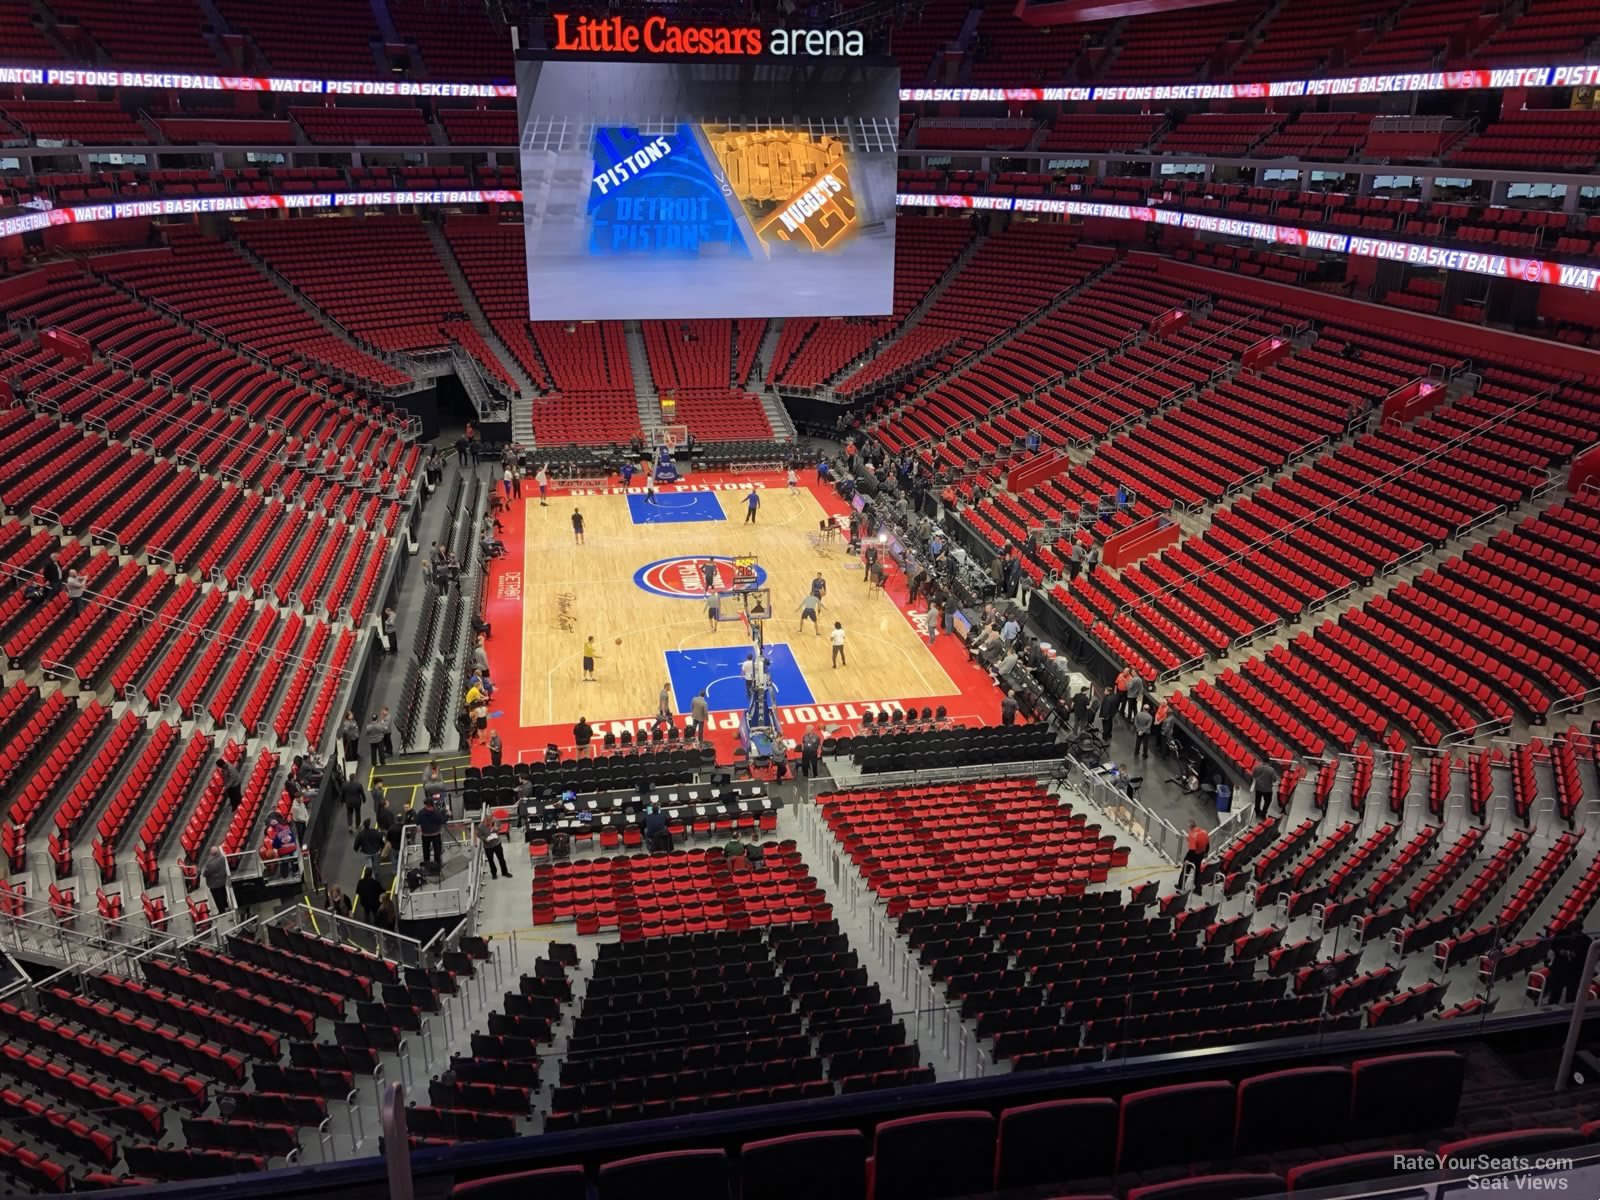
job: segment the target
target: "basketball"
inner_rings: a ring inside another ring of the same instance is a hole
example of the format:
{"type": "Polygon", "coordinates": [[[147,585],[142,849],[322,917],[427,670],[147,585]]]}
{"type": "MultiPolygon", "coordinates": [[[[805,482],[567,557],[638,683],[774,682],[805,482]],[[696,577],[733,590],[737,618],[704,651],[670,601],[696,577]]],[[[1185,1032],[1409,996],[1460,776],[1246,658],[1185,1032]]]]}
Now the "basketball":
{"type": "Polygon", "coordinates": [[[614,639],[614,645],[620,646],[622,643],[622,638],[618,637],[614,639]]]}

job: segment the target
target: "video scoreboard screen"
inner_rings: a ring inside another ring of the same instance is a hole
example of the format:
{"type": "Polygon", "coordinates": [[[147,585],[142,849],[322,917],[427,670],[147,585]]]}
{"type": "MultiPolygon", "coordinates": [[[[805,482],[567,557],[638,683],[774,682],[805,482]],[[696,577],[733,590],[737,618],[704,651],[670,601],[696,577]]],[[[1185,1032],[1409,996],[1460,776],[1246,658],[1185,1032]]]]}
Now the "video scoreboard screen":
{"type": "Polygon", "coordinates": [[[554,45],[520,56],[517,75],[530,318],[536,320],[655,319],[884,315],[892,312],[899,70],[891,61],[865,56],[859,34],[679,26],[660,16],[641,22],[556,15],[554,45]]]}

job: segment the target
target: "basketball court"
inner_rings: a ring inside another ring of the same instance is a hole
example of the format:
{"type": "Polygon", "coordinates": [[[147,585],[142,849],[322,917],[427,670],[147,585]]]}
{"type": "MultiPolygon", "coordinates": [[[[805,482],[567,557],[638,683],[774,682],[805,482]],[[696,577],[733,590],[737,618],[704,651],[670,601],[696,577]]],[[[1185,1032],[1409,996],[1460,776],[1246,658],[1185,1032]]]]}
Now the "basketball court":
{"type": "Polygon", "coordinates": [[[552,489],[546,508],[529,482],[501,519],[507,554],[489,565],[486,614],[494,629],[488,647],[495,689],[490,725],[499,729],[508,761],[542,754],[547,744],[571,747],[573,724],[583,715],[596,734],[648,731],[657,713],[661,687],[668,684],[673,713],[686,714],[696,693],[705,688],[714,715],[712,738],[724,752],[733,745],[745,694],[741,670],[752,649],[740,593],[745,588],[765,589],[773,612],[764,629],[780,720],[790,737],[811,723],[840,734],[852,732],[863,714],[945,705],[951,716],[992,723],[998,714],[999,692],[951,634],[927,644],[925,603],[907,604],[905,581],[894,572],[885,591],[869,588],[843,533],[827,535],[819,528],[846,507],[831,489],[787,488],[782,474],[704,475],[659,486],[653,502],[643,485],[552,489]],[[817,628],[801,627],[800,606],[819,572],[828,584],[817,628]],[[708,559],[716,575],[722,619],[712,626],[703,575],[708,559]],[[836,620],[846,629],[845,665],[833,666],[829,635],[836,620]],[[585,640],[593,635],[598,653],[594,680],[586,682],[581,665],[585,640]],[[584,545],[575,544],[573,510],[583,514],[584,545]],[[760,498],[756,522],[745,521],[751,492],[760,498]]]}

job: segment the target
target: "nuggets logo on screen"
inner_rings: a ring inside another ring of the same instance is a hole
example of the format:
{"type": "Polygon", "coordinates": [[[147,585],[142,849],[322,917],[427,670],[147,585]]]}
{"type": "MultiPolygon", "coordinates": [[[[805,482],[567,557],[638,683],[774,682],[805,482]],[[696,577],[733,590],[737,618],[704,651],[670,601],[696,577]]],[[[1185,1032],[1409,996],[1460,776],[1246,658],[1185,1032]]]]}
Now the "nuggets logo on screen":
{"type": "MultiPolygon", "coordinates": [[[[642,590],[665,598],[702,599],[706,589],[702,566],[707,561],[711,562],[715,570],[716,587],[720,590],[731,590],[734,586],[734,559],[722,556],[678,557],[659,560],[646,564],[634,573],[634,583],[642,590]]],[[[754,566],[754,580],[744,586],[759,587],[764,585],[768,575],[760,566],[754,566]]]]}

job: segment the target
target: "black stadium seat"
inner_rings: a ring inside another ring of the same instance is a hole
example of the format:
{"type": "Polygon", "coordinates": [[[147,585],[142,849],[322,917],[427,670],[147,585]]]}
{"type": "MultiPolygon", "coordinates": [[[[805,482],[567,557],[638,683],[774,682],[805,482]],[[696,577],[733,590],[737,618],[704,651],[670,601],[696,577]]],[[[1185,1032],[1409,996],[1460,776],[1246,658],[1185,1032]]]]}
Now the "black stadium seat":
{"type": "Polygon", "coordinates": [[[842,1200],[866,1200],[867,1139],[858,1131],[829,1131],[804,1133],[745,1143],[739,1153],[742,1200],[813,1200],[821,1195],[842,1200]]]}

